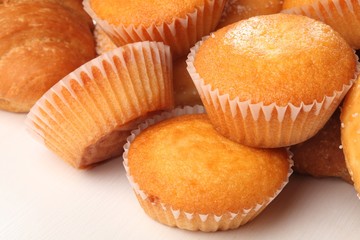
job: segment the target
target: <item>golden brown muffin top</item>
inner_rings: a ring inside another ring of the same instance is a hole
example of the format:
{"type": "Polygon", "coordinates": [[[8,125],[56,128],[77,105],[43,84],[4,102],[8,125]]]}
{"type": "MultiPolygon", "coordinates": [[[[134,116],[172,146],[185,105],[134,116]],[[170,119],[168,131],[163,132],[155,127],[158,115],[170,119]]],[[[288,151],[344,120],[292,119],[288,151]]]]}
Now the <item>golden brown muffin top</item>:
{"type": "Polygon", "coordinates": [[[221,29],[216,32],[202,44],[195,58],[194,64],[197,71],[206,84],[211,84],[214,90],[218,87],[220,94],[228,93],[231,99],[238,97],[241,102],[251,99],[252,103],[264,102],[265,106],[274,102],[280,106],[286,106],[289,102],[297,106],[302,102],[309,105],[315,100],[322,101],[325,95],[332,97],[334,90],[342,90],[343,85],[349,83],[353,79],[356,68],[356,58],[354,52],[339,34],[323,23],[316,21],[304,16],[281,14],[274,14],[247,19],[221,29]]]}
{"type": "Polygon", "coordinates": [[[341,131],[341,138],[347,167],[354,183],[356,191],[360,194],[360,85],[360,76],[357,81],[346,97],[342,108],[341,117],[342,126],[341,131]]]}
{"type": "Polygon", "coordinates": [[[320,1],[318,0],[284,0],[283,3],[283,9],[287,9],[296,7],[300,7],[306,5],[310,5],[314,3],[320,1]]]}
{"type": "Polygon", "coordinates": [[[171,23],[176,18],[182,18],[186,16],[186,14],[194,12],[196,8],[204,6],[204,0],[170,0],[166,1],[146,0],[148,1],[138,0],[90,0],[91,7],[98,16],[112,24],[119,25],[118,24],[139,26],[140,25],[147,27],[153,24],[160,25],[163,23],[171,23]]]}
{"type": "Polygon", "coordinates": [[[161,122],[146,129],[136,137],[129,150],[128,163],[131,175],[139,186],[152,200],[171,205],[174,209],[178,209],[192,213],[210,213],[221,214],[228,211],[237,212],[242,209],[247,209],[265,201],[275,193],[287,179],[289,164],[287,152],[283,149],[273,149],[269,150],[250,148],[231,141],[216,132],[205,114],[197,114],[193,115],[186,115],[161,122]]]}

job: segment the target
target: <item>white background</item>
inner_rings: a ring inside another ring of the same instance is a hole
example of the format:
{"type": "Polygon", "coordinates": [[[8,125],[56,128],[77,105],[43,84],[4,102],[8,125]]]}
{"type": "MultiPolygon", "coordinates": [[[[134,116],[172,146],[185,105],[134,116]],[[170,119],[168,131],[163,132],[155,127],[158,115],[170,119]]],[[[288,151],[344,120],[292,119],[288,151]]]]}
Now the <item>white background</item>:
{"type": "Polygon", "coordinates": [[[308,177],[293,175],[282,193],[252,222],[236,230],[213,233],[190,232],[161,225],[148,217],[140,207],[128,183],[120,157],[90,170],[76,170],[58,158],[41,144],[33,139],[24,126],[25,115],[0,111],[0,240],[84,239],[88,240],[99,239],[225,239],[360,239],[360,203],[352,186],[338,179],[316,179],[308,177]]]}

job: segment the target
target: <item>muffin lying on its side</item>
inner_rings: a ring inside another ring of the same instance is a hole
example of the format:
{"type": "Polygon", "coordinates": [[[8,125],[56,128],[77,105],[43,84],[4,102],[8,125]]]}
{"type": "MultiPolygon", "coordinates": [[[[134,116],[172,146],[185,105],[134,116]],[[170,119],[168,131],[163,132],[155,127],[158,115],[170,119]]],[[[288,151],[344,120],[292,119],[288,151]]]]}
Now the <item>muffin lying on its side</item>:
{"type": "Polygon", "coordinates": [[[172,61],[170,48],[162,43],[150,42],[141,42],[123,46],[98,57],[85,64],[54,85],[33,107],[27,117],[27,123],[30,129],[37,134],[46,146],[66,161],[78,168],[85,168],[91,165],[122,154],[121,146],[132,129],[136,128],[137,124],[145,118],[158,111],[171,109],[173,105],[173,97],[171,76],[172,72],[172,61]]]}

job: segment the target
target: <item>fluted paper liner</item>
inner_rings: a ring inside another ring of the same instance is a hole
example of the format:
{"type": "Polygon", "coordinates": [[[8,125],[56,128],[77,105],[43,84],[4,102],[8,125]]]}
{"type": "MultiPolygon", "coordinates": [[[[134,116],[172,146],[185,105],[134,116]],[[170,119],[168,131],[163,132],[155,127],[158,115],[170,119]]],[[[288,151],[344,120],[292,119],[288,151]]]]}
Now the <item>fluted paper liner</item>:
{"type": "Polygon", "coordinates": [[[253,103],[249,100],[245,101],[241,101],[237,98],[231,100],[228,94],[221,94],[218,89],[214,89],[210,84],[206,84],[196,70],[194,64],[196,54],[203,41],[210,36],[206,36],[192,48],[187,60],[188,71],[199,93],[211,121],[214,126],[220,133],[229,138],[245,145],[256,147],[274,148],[288,146],[304,141],[315,135],[318,130],[321,129],[336,109],[344,97],[355,81],[360,71],[360,65],[357,61],[357,69],[354,78],[349,80],[348,84],[344,85],[340,91],[334,91],[332,96],[325,96],[321,102],[315,100],[310,104],[306,104],[302,102],[298,107],[290,103],[285,106],[279,106],[274,103],[267,105],[263,103],[253,103]]]}
{"type": "Polygon", "coordinates": [[[187,106],[183,108],[176,108],[170,112],[166,112],[149,119],[138,127],[138,129],[132,131],[130,136],[127,139],[127,143],[124,145],[123,162],[127,175],[129,181],[133,189],[140,204],[144,210],[150,217],[159,222],[169,226],[175,226],[182,229],[196,231],[198,230],[206,232],[234,229],[250,221],[263,211],[282,190],[288,182],[289,178],[293,171],[292,170],[293,163],[292,158],[292,153],[288,150],[289,162],[289,171],[286,179],[274,194],[263,202],[254,204],[253,208],[245,209],[241,209],[237,212],[226,212],[220,216],[213,213],[193,213],[184,211],[180,209],[174,209],[171,205],[160,202],[151,202],[148,196],[134,180],[131,174],[131,170],[128,165],[128,154],[131,144],[141,132],[152,125],[167,119],[187,114],[200,114],[205,112],[205,109],[201,106],[197,105],[193,107],[187,106]]]}
{"type": "Polygon", "coordinates": [[[162,43],[152,42],[140,42],[121,47],[100,56],[85,64],[61,80],[40,98],[30,111],[26,120],[28,128],[49,148],[62,158],[77,168],[83,168],[93,164],[122,154],[121,146],[125,141],[131,130],[136,128],[139,122],[144,120],[148,115],[161,110],[170,110],[173,106],[172,77],[172,59],[169,47],[162,43]]]}
{"type": "Polygon", "coordinates": [[[334,29],[341,34],[344,39],[355,49],[360,49],[360,1],[356,0],[320,0],[318,1],[314,1],[314,3],[288,9],[283,10],[282,13],[287,13],[300,15],[304,15],[309,17],[323,22],[329,25],[334,29]]]}
{"type": "Polygon", "coordinates": [[[219,21],[225,4],[225,0],[205,0],[203,8],[196,8],[194,12],[188,13],[182,18],[177,18],[169,23],[164,22],[162,25],[157,25],[153,24],[149,27],[130,25],[114,25],[105,20],[98,17],[92,8],[89,0],[84,0],[83,3],[85,11],[92,17],[111,38],[116,45],[121,46],[128,43],[148,40],[162,42],[170,46],[174,57],[177,58],[186,55],[194,44],[204,36],[208,34],[215,29],[219,21]]]}

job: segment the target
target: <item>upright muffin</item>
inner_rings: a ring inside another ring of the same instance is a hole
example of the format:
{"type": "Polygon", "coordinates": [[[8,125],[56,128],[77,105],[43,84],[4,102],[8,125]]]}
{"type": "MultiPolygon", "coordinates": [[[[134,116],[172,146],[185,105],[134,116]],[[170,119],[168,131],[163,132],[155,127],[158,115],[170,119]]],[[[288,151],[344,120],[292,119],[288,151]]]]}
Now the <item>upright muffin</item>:
{"type": "Polygon", "coordinates": [[[143,41],[147,40],[163,42],[170,46],[175,58],[186,55],[191,47],[203,36],[208,34],[214,30],[220,18],[223,8],[225,4],[225,0],[186,0],[180,1],[176,0],[160,1],[150,1],[134,0],[130,1],[124,0],[84,0],[84,8],[89,14],[104,30],[111,38],[118,47],[131,42],[143,41]]]}
{"type": "MultiPolygon", "coordinates": [[[[197,104],[201,104],[201,100],[193,82],[189,74],[186,69],[187,65],[186,64],[186,57],[182,57],[173,61],[173,78],[174,98],[175,106],[188,106],[188,105],[192,106],[197,104]]],[[[96,25],[94,33],[95,38],[96,42],[96,50],[98,54],[102,54],[112,50],[116,48],[116,46],[108,36],[101,29],[98,25],[96,25]]]]}
{"type": "Polygon", "coordinates": [[[218,26],[217,27],[218,29],[236,22],[242,20],[255,16],[262,15],[274,14],[280,12],[282,8],[283,0],[229,0],[226,4],[221,18],[218,26]]]}
{"type": "Polygon", "coordinates": [[[257,149],[238,144],[224,137],[216,132],[205,114],[200,114],[204,110],[198,107],[192,108],[188,107],[184,109],[177,109],[170,113],[166,113],[142,124],[139,129],[133,132],[124,148],[124,165],[137,197],[141,205],[149,216],[164,224],[190,230],[212,231],[234,229],[252,220],[267,206],[286,184],[291,173],[291,162],[290,157],[285,149],[257,149]]]}
{"type": "Polygon", "coordinates": [[[304,16],[285,14],[275,14],[254,17],[220,29],[205,40],[198,43],[192,50],[188,57],[188,70],[198,90],[212,122],[219,132],[233,140],[246,145],[258,147],[278,147],[292,145],[306,140],[317,133],[325,124],[337,107],[358,75],[357,58],[354,52],[341,36],[330,27],[323,23],[304,16]]]}
{"type": "Polygon", "coordinates": [[[171,75],[172,71],[172,59],[169,47],[162,43],[150,42],[139,42],[121,47],[102,55],[87,63],[68,75],[51,88],[33,107],[27,117],[26,121],[29,128],[52,151],[76,168],[84,168],[119,155],[123,152],[121,148],[132,129],[136,128],[138,123],[155,112],[173,108],[173,99],[171,75]]]}
{"type": "Polygon", "coordinates": [[[360,49],[360,2],[356,0],[288,0],[284,0],[283,8],[282,12],[287,13],[304,15],[323,22],[329,25],[338,32],[339,32],[344,39],[355,49],[360,49]]]}

